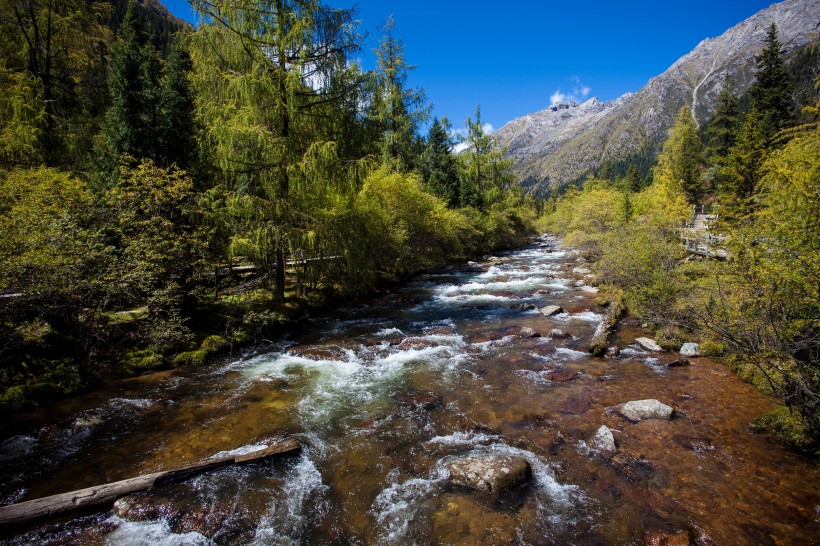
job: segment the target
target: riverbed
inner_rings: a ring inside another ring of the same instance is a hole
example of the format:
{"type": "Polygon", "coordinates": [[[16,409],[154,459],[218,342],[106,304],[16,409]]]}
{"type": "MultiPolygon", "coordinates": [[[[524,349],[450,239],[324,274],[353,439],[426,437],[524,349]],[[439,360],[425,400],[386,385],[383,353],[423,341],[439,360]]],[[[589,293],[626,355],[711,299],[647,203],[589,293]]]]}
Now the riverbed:
{"type": "Polygon", "coordinates": [[[280,438],[295,437],[304,445],[301,455],[211,473],[142,496],[146,509],[125,519],[108,510],[41,525],[5,539],[8,544],[168,544],[482,544],[641,544],[664,540],[695,544],[817,544],[820,536],[820,471],[814,464],[749,431],[749,423],[778,404],[739,379],[721,363],[705,358],[689,358],[689,365],[669,367],[679,354],[647,351],[633,341],[650,333],[627,321],[612,338],[621,355],[601,358],[588,355],[589,340],[606,310],[579,256],[545,235],[525,249],[422,276],[388,296],[355,304],[312,319],[308,327],[234,358],[201,367],[162,372],[128,380],[42,410],[8,425],[0,446],[0,503],[8,504],[258,449],[280,438]],[[495,497],[452,484],[447,465],[463,457],[501,454],[526,459],[532,477],[522,486],[495,497]],[[675,408],[674,419],[631,422],[614,410],[620,403],[653,398],[675,408]],[[618,453],[602,453],[590,441],[602,424],[612,430],[618,453]],[[548,318],[538,310],[545,305],[559,305],[562,311],[548,318]]]}

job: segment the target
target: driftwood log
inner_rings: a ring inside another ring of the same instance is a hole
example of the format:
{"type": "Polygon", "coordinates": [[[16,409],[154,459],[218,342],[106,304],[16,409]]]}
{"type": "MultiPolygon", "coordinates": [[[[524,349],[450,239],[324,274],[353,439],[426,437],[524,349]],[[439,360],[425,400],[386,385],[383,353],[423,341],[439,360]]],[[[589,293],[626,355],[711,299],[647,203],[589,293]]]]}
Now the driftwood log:
{"type": "Polygon", "coordinates": [[[126,495],[173,483],[180,482],[197,475],[225,467],[263,460],[275,456],[296,453],[301,450],[301,445],[294,439],[288,439],[272,444],[266,448],[245,454],[231,457],[226,457],[185,467],[149,474],[111,483],[0,507],[0,527],[4,528],[60,516],[87,508],[113,504],[116,500],[126,495]]]}
{"type": "Polygon", "coordinates": [[[607,352],[610,337],[625,310],[622,298],[618,295],[615,295],[608,305],[604,317],[597,327],[590,344],[590,353],[595,356],[601,356],[607,352]]]}

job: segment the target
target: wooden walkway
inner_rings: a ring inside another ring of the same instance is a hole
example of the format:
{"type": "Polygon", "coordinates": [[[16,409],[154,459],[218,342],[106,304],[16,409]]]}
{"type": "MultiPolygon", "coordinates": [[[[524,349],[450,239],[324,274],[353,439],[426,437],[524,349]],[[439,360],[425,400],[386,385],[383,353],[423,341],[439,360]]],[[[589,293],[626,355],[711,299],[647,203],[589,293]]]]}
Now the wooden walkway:
{"type": "Polygon", "coordinates": [[[728,258],[729,254],[725,247],[725,243],[729,238],[722,235],[713,235],[710,230],[711,223],[718,219],[718,215],[706,212],[705,207],[701,207],[699,212],[698,206],[693,206],[692,214],[689,222],[686,227],[680,229],[680,236],[684,247],[691,253],[709,258],[715,258],[724,260],[728,258]]]}

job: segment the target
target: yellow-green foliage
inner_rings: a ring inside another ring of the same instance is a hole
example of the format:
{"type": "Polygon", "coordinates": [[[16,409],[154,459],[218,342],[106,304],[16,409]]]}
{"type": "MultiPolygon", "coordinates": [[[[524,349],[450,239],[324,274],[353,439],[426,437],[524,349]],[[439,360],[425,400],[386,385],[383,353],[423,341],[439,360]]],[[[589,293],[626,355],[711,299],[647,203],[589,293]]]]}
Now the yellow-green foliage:
{"type": "MultiPolygon", "coordinates": [[[[781,406],[775,410],[757,418],[751,424],[752,431],[769,433],[782,443],[797,451],[809,451],[813,446],[816,450],[816,444],[812,445],[812,439],[806,434],[806,429],[799,413],[785,406],[781,406]]],[[[818,452],[813,454],[817,456],[818,452]]]]}

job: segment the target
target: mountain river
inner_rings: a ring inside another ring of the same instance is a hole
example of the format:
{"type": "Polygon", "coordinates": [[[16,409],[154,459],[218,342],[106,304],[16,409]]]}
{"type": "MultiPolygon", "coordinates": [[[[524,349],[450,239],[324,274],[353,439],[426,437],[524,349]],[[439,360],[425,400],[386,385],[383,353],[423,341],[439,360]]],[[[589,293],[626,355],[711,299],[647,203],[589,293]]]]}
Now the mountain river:
{"type": "Polygon", "coordinates": [[[233,359],[121,381],[101,390],[63,402],[3,425],[0,443],[0,503],[8,504],[200,462],[215,456],[253,451],[278,438],[295,437],[304,446],[301,454],[216,471],[140,495],[147,508],[128,521],[108,510],[41,524],[0,538],[6,544],[198,545],[203,544],[371,544],[376,545],[637,544],[820,544],[820,468],[747,430],[751,420],[778,405],[713,360],[691,357],[689,366],[667,367],[679,354],[649,352],[633,342],[648,333],[628,318],[612,340],[622,349],[618,357],[592,358],[587,351],[592,333],[604,312],[577,256],[545,235],[524,250],[419,277],[394,293],[315,317],[308,328],[233,359]],[[487,455],[504,455],[526,459],[532,476],[522,485],[496,496],[453,484],[448,465],[456,460],[487,455]],[[622,402],[654,398],[675,408],[674,418],[630,422],[613,409],[622,402]],[[590,442],[602,424],[611,428],[619,452],[603,453],[590,442]],[[563,312],[547,318],[537,310],[544,305],[561,305],[563,312]]]}

